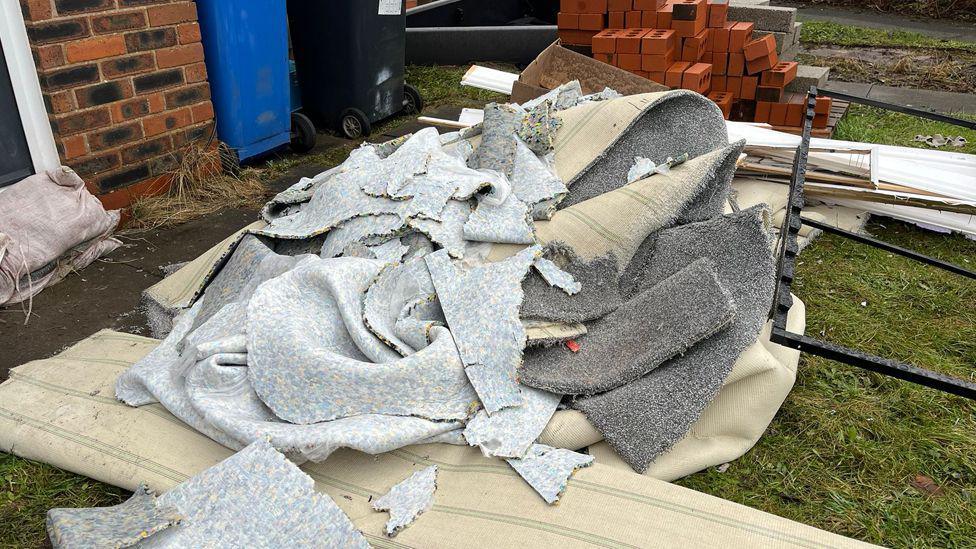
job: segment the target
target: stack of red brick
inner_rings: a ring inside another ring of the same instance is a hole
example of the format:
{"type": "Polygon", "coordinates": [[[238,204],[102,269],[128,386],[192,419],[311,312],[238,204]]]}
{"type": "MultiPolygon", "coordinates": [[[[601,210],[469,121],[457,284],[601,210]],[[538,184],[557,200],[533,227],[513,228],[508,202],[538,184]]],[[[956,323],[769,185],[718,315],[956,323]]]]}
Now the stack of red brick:
{"type": "MultiPolygon", "coordinates": [[[[725,118],[769,123],[776,126],[801,126],[806,95],[786,93],[785,88],[796,77],[798,64],[794,62],[779,62],[773,35],[754,36],[754,23],[728,21],[728,0],[562,0],[558,19],[559,35],[563,44],[590,47],[594,58],[673,88],[689,89],[708,96],[721,108],[725,118]]],[[[827,128],[831,102],[830,98],[818,97],[814,127],[827,128]]]]}

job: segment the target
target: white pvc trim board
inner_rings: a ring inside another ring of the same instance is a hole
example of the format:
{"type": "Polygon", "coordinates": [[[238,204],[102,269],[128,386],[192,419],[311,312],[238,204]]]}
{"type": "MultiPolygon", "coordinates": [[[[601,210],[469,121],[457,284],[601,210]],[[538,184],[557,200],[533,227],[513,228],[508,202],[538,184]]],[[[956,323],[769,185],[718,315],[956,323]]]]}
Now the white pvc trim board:
{"type": "Polygon", "coordinates": [[[21,9],[18,0],[0,0],[0,42],[6,59],[14,93],[35,172],[41,173],[47,170],[58,168],[61,164],[43,99],[21,9]]]}

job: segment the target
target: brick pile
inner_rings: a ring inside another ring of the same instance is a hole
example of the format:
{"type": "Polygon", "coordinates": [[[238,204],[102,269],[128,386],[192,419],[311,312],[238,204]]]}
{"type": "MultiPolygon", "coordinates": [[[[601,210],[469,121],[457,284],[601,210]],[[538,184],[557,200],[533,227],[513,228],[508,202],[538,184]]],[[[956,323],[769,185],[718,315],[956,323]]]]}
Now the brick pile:
{"type": "Polygon", "coordinates": [[[129,196],[160,186],[176,162],[173,152],[190,142],[210,137],[214,117],[195,2],[189,1],[155,0],[21,0],[41,87],[62,161],[77,171],[109,207],[125,206],[129,196]]]}
{"type": "MultiPolygon", "coordinates": [[[[776,36],[756,32],[754,23],[730,21],[728,0],[561,0],[558,22],[560,39],[564,44],[589,47],[593,58],[673,88],[688,89],[707,96],[718,105],[727,119],[761,122],[783,127],[802,126],[806,94],[790,93],[785,90],[797,76],[798,63],[780,60],[776,36]]],[[[830,98],[818,97],[814,127],[827,128],[831,103],[830,98]]]]}

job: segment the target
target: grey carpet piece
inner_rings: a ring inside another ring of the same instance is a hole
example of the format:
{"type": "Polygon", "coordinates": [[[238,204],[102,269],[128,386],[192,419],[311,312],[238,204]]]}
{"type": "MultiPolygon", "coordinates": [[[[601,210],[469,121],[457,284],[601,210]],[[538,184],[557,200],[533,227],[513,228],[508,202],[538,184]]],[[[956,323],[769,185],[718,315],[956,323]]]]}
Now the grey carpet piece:
{"type": "Polygon", "coordinates": [[[774,285],[775,269],[770,247],[768,211],[759,207],[705,221],[677,227],[664,231],[658,236],[654,255],[641,278],[649,285],[654,285],[701,258],[710,258],[716,266],[719,282],[732,294],[737,315],[729,328],[691,348],[686,354],[668,361],[638,380],[608,392],[574,401],[573,407],[583,412],[624,460],[639,472],[643,472],[656,457],[669,449],[685,435],[704,409],[715,397],[742,351],[754,342],[765,321],[771,304],[774,285]]]}
{"type": "Polygon", "coordinates": [[[533,489],[550,505],[556,503],[565,489],[570,478],[577,469],[590,466],[594,462],[594,457],[561,448],[555,448],[540,444],[534,444],[524,458],[515,458],[506,460],[533,489]]]}
{"type": "Polygon", "coordinates": [[[522,298],[521,281],[542,249],[533,245],[504,260],[463,270],[451,261],[443,249],[425,257],[428,269],[467,375],[485,409],[490,414],[507,407],[521,405],[523,401],[514,375],[522,360],[522,353],[526,340],[525,330],[518,317],[518,311],[522,298]]]}
{"type": "Polygon", "coordinates": [[[665,162],[668,157],[676,158],[686,153],[692,158],[728,146],[728,133],[721,112],[716,105],[704,97],[693,92],[678,91],[670,93],[661,101],[650,108],[636,120],[630,130],[626,132],[586,169],[568,184],[572,192],[560,203],[560,208],[566,208],[627,184],[627,173],[633,165],[635,157],[645,157],[659,164],[665,162]]]}
{"type": "Polygon", "coordinates": [[[372,502],[373,509],[380,511],[389,511],[390,517],[386,525],[386,534],[392,537],[415,520],[423,513],[431,509],[434,502],[434,493],[436,489],[437,466],[433,465],[414,473],[409,477],[392,487],[389,492],[372,502]]]}
{"type": "MultiPolygon", "coordinates": [[[[719,161],[713,164],[699,166],[698,162],[692,161],[682,167],[694,166],[698,169],[707,171],[699,176],[705,183],[693,200],[675,205],[674,211],[668,211],[668,219],[662,229],[711,219],[723,213],[725,204],[728,198],[737,160],[745,144],[743,140],[725,146],[718,154],[719,161]]],[[[641,277],[646,274],[646,267],[650,262],[659,230],[649,235],[640,245],[632,258],[628,262],[620,276],[619,283],[620,292],[624,299],[628,299],[647,286],[641,277]]],[[[679,166],[675,171],[683,168],[679,166]]]]}
{"type": "Polygon", "coordinates": [[[589,324],[587,335],[576,340],[580,347],[576,353],[563,346],[554,346],[526,353],[523,365],[517,374],[523,384],[563,394],[590,395],[612,390],[645,375],[667,360],[684,353],[695,344],[730,326],[734,316],[734,306],[731,295],[718,281],[715,267],[710,259],[702,258],[633,298],[608,315],[589,324]]]}
{"type": "Polygon", "coordinates": [[[127,501],[115,506],[100,508],[58,508],[49,510],[47,514],[47,531],[52,545],[55,549],[92,548],[109,548],[113,549],[129,547],[158,532],[178,524],[183,517],[175,507],[159,505],[155,494],[142,484],[127,501]]]}
{"type": "Polygon", "coordinates": [[[537,273],[533,272],[523,280],[524,297],[520,314],[524,318],[538,319],[571,323],[590,321],[605,316],[619,307],[621,302],[617,281],[619,276],[617,262],[612,254],[599,257],[591,261],[585,262],[577,256],[573,250],[561,242],[550,242],[544,249],[543,256],[552,259],[560,268],[573,277],[580,285],[580,291],[571,296],[552,286],[537,273]]]}

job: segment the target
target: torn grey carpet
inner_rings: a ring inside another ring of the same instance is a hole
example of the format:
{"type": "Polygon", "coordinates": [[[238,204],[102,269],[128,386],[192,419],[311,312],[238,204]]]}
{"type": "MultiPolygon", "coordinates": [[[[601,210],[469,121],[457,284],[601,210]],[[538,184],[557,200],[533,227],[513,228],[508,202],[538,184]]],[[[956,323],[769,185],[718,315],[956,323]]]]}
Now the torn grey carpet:
{"type": "Polygon", "coordinates": [[[139,547],[165,548],[188,547],[369,547],[365,538],[329,496],[314,489],[314,481],[263,440],[255,443],[166,492],[157,500],[162,504],[176,508],[185,517],[180,525],[163,531],[146,539],[139,547]]]}
{"type": "Polygon", "coordinates": [[[363,414],[410,415],[432,419],[461,419],[468,416],[477,399],[467,378],[450,330],[434,328],[431,345],[403,358],[366,328],[363,319],[363,294],[385,264],[381,261],[352,258],[311,259],[294,270],[264,284],[257,290],[248,305],[247,320],[248,373],[254,390],[279,418],[298,424],[310,424],[363,414]]]}
{"type": "Polygon", "coordinates": [[[49,537],[54,549],[93,548],[110,548],[115,549],[133,546],[153,534],[178,524],[182,516],[176,508],[159,504],[154,493],[142,484],[127,501],[115,506],[99,508],[56,508],[48,511],[46,524],[49,537]]]}
{"type": "Polygon", "coordinates": [[[677,158],[686,153],[692,158],[726,147],[728,143],[728,134],[722,114],[715,105],[701,95],[683,90],[678,90],[665,95],[648,107],[616,141],[612,144],[572,181],[567,184],[572,191],[559,206],[564,209],[627,184],[627,174],[633,165],[635,156],[645,157],[658,164],[664,163],[668,157],[677,158]]]}
{"type": "Polygon", "coordinates": [[[565,449],[552,447],[540,444],[533,444],[524,458],[512,458],[506,460],[518,473],[547,503],[552,504],[557,502],[566,488],[569,479],[577,469],[590,466],[594,462],[594,457],[565,449]]]}
{"type": "Polygon", "coordinates": [[[392,487],[389,492],[372,502],[373,508],[378,511],[389,511],[390,517],[386,524],[385,531],[388,536],[393,537],[401,530],[418,518],[421,514],[431,509],[434,502],[434,494],[436,487],[437,466],[433,465],[414,473],[409,477],[392,487]]]}
{"type": "Polygon", "coordinates": [[[768,211],[757,207],[740,212],[666,230],[659,235],[653,259],[646,267],[648,273],[641,277],[647,285],[654,285],[701,258],[709,258],[715,263],[719,282],[732,294],[737,314],[730,327],[692,347],[686,354],[668,361],[638,380],[608,392],[574,401],[573,407],[582,411],[623,459],[638,472],[643,472],[654,459],[686,435],[691,425],[714,398],[741,352],[754,342],[766,319],[771,303],[774,286],[775,268],[770,249],[768,211]]]}
{"type": "Polygon", "coordinates": [[[523,405],[502,409],[489,416],[484,410],[480,410],[468,423],[463,436],[469,445],[478,446],[486,456],[513,457],[522,457],[543,431],[559,405],[563,396],[523,385],[520,389],[524,400],[523,405]]]}
{"type": "Polygon", "coordinates": [[[544,249],[543,256],[552,259],[559,268],[570,276],[579,286],[580,290],[572,295],[555,288],[539,274],[532,273],[523,280],[524,297],[520,315],[525,318],[571,323],[584,322],[600,318],[617,309],[622,304],[617,281],[619,276],[617,262],[612,253],[598,257],[590,261],[584,261],[576,255],[572,249],[560,242],[550,242],[544,249]]]}
{"type": "Polygon", "coordinates": [[[452,263],[444,249],[424,257],[448,324],[455,339],[467,375],[485,409],[491,414],[503,408],[523,404],[514,373],[522,360],[522,353],[526,340],[526,334],[518,314],[522,298],[521,282],[542,248],[534,245],[505,260],[464,270],[452,263]]]}
{"type": "Polygon", "coordinates": [[[520,381],[527,385],[563,394],[590,395],[605,392],[631,382],[653,370],[667,360],[685,353],[690,347],[728,327],[734,318],[734,306],[731,295],[718,281],[714,264],[710,259],[704,258],[694,262],[653,287],[644,291],[608,315],[589,324],[587,335],[578,339],[579,349],[574,352],[562,345],[526,352],[523,365],[518,373],[520,381]]]}

